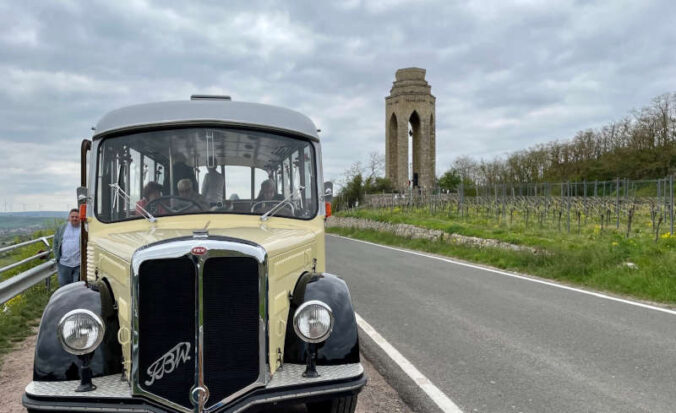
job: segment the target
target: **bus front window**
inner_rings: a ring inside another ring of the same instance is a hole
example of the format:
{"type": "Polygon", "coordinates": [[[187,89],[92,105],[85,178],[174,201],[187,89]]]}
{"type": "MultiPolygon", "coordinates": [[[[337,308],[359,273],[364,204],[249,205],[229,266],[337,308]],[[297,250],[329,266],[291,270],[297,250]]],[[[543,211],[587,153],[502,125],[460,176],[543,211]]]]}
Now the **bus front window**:
{"type": "Polygon", "coordinates": [[[104,139],[99,146],[97,175],[96,212],[98,218],[104,222],[111,222],[139,218],[145,210],[156,216],[203,213],[219,213],[264,214],[278,202],[300,187],[304,188],[296,197],[292,197],[288,207],[280,209],[274,216],[307,219],[314,217],[318,209],[318,199],[316,187],[314,147],[308,141],[270,133],[221,128],[185,128],[140,133],[104,139]]]}

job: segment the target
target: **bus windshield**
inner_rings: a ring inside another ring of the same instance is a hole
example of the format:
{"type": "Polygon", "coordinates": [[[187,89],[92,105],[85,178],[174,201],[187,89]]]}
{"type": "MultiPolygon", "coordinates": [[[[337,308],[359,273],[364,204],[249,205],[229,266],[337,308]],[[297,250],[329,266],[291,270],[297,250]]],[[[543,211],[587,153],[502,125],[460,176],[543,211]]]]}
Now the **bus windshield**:
{"type": "Polygon", "coordinates": [[[184,128],[139,133],[105,139],[99,144],[96,186],[96,215],[100,221],[109,222],[141,218],[148,213],[156,217],[172,215],[207,213],[264,214],[275,207],[274,216],[302,219],[314,218],[318,209],[318,202],[314,148],[309,141],[266,132],[221,128],[184,128]]]}

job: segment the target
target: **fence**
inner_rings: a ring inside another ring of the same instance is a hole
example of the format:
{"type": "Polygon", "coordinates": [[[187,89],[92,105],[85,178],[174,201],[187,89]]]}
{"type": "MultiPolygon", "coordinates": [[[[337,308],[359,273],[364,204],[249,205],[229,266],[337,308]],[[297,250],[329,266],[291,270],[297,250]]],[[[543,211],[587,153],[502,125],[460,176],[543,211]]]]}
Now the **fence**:
{"type": "MultiPolygon", "coordinates": [[[[50,288],[50,278],[56,271],[56,264],[54,258],[44,263],[40,264],[0,282],[0,304],[3,304],[22,292],[31,287],[44,280],[48,289],[50,288]]],[[[51,253],[51,248],[48,240],[53,238],[53,236],[48,236],[0,248],[0,255],[17,250],[24,247],[38,243],[42,243],[47,247],[45,251],[39,252],[29,257],[0,268],[0,275],[13,269],[38,259],[47,259],[51,253]]]]}
{"type": "Polygon", "coordinates": [[[466,217],[472,214],[481,214],[503,220],[513,222],[516,216],[524,220],[526,225],[554,223],[559,229],[565,228],[569,233],[576,222],[579,231],[582,223],[586,224],[591,220],[600,225],[602,230],[613,226],[617,229],[626,226],[628,237],[639,214],[650,223],[658,238],[661,229],[674,235],[674,177],[670,176],[662,179],[642,180],[615,179],[608,181],[590,181],[574,182],[482,185],[469,184],[463,179],[454,192],[416,190],[410,190],[406,193],[382,194],[363,194],[360,202],[342,202],[353,207],[388,208],[428,208],[431,214],[445,213],[449,216],[466,217]]]}

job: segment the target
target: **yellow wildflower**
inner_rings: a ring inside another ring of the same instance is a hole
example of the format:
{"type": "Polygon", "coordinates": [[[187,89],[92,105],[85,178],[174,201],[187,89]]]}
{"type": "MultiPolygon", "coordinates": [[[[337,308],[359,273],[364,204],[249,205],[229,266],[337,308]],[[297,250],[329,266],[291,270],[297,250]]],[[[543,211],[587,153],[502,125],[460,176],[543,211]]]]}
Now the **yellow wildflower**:
{"type": "Polygon", "coordinates": [[[22,299],[23,298],[21,294],[19,294],[6,302],[5,305],[8,307],[12,307],[17,304],[21,303],[22,299]]]}

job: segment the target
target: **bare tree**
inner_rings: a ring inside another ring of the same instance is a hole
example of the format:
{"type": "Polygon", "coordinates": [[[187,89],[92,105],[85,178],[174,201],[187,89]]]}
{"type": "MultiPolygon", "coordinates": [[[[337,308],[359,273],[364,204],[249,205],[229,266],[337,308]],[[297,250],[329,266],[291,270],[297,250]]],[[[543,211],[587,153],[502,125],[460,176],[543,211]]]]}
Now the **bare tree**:
{"type": "Polygon", "coordinates": [[[366,171],[368,174],[367,178],[371,180],[384,175],[385,161],[385,157],[382,153],[373,151],[369,153],[368,164],[367,162],[366,171]]]}

